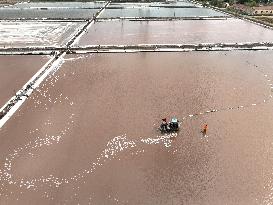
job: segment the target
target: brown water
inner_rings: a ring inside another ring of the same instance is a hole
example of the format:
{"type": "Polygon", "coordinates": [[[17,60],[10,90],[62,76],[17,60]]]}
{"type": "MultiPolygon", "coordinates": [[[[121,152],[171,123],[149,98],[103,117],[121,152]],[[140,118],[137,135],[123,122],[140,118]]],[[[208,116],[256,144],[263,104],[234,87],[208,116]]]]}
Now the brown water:
{"type": "Polygon", "coordinates": [[[81,46],[93,44],[97,45],[114,44],[139,44],[143,43],[154,44],[162,44],[166,43],[173,44],[191,43],[195,44],[202,43],[225,43],[248,42],[272,42],[273,38],[273,31],[241,20],[233,19],[226,20],[199,20],[171,21],[145,21],[141,22],[131,21],[112,21],[95,23],[81,39],[79,45],[81,46]]]}
{"type": "Polygon", "coordinates": [[[43,56],[0,56],[0,107],[1,107],[13,96],[14,96],[17,91],[22,88],[22,87],[40,68],[49,60],[47,57],[43,56]]]}
{"type": "Polygon", "coordinates": [[[0,204],[160,204],[266,204],[270,202],[272,170],[272,120],[273,116],[272,101],[262,103],[271,93],[268,80],[273,76],[272,66],[272,50],[261,52],[212,52],[109,54],[95,54],[84,56],[69,56],[60,70],[48,79],[40,88],[6,124],[0,132],[1,191],[0,204]],[[183,121],[182,128],[176,137],[162,136],[155,130],[161,118],[175,116],[180,119],[191,114],[203,112],[207,110],[240,106],[241,105],[251,107],[188,117],[183,121]],[[204,123],[208,123],[208,135],[204,136],[199,132],[204,123]]]}

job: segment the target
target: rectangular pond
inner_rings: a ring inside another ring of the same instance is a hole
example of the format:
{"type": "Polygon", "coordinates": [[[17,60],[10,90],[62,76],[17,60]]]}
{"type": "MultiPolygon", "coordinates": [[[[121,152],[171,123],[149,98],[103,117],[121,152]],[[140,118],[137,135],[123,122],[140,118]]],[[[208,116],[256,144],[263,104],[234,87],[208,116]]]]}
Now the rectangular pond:
{"type": "Polygon", "coordinates": [[[81,38],[78,45],[82,46],[89,45],[103,45],[112,44],[119,45],[117,44],[125,45],[148,44],[187,44],[210,43],[228,43],[251,42],[272,42],[273,38],[273,30],[264,28],[260,26],[244,21],[236,19],[229,19],[225,20],[193,20],[171,21],[130,21],[126,20],[114,21],[97,22],[91,26],[87,33],[81,38]]]}
{"type": "Polygon", "coordinates": [[[117,7],[124,8],[143,7],[195,7],[199,6],[195,4],[190,2],[182,1],[176,1],[178,2],[169,3],[159,2],[141,3],[110,3],[107,8],[113,8],[117,7]]]}
{"type": "Polygon", "coordinates": [[[39,19],[43,18],[52,19],[65,19],[63,18],[70,19],[89,19],[93,17],[93,15],[100,9],[80,9],[70,8],[72,9],[56,8],[49,9],[45,8],[46,9],[40,8],[22,8],[24,9],[16,8],[0,8],[0,19],[24,19],[22,18],[31,19],[35,19],[35,18],[39,19]]]}
{"type": "Polygon", "coordinates": [[[62,1],[58,2],[24,2],[18,3],[10,7],[13,8],[46,8],[50,9],[55,8],[68,8],[66,9],[77,8],[87,9],[90,8],[99,8],[103,7],[106,3],[107,2],[69,2],[62,1]]]}
{"type": "Polygon", "coordinates": [[[272,51],[255,52],[251,51],[230,52],[151,53],[68,55],[62,67],[52,75],[48,77],[0,131],[1,140],[0,147],[0,184],[7,194],[1,197],[2,204],[11,204],[16,201],[21,204],[55,204],[60,203],[73,204],[89,202],[93,204],[116,204],[117,199],[125,204],[144,204],[148,203],[161,205],[172,204],[186,204],[190,201],[195,204],[233,204],[235,197],[238,204],[260,204],[271,194],[273,161],[272,157],[272,103],[262,103],[271,92],[265,74],[272,77],[272,51]],[[162,118],[167,117],[168,121],[174,115],[182,121],[180,132],[175,136],[162,135],[156,130],[162,118]],[[206,136],[202,135],[201,129],[206,122],[209,128],[206,136]],[[215,108],[221,111],[199,114],[215,108]],[[238,105],[247,107],[238,109],[238,105]],[[237,109],[228,110],[229,106],[237,109]]]}
{"type": "Polygon", "coordinates": [[[85,25],[85,22],[42,22],[28,21],[30,22],[24,21],[0,21],[0,48],[15,47],[33,47],[56,46],[62,46],[70,40],[75,33],[85,25]]]}

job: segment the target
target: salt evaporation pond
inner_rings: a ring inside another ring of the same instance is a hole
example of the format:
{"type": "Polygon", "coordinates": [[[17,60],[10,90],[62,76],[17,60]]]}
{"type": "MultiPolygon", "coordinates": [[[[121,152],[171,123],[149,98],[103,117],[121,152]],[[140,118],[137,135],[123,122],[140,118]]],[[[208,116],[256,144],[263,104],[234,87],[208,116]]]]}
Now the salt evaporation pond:
{"type": "Polygon", "coordinates": [[[81,39],[78,45],[82,46],[89,45],[105,45],[120,44],[124,45],[149,44],[182,44],[215,43],[230,43],[253,42],[272,42],[273,32],[271,29],[267,29],[238,19],[228,19],[226,20],[196,20],[174,21],[128,21],[124,20],[118,21],[108,21],[95,23],[81,39]],[[243,30],[246,32],[241,32],[243,30]]]}
{"type": "Polygon", "coordinates": [[[178,2],[169,3],[159,2],[141,3],[110,3],[108,7],[106,8],[120,7],[124,8],[133,7],[196,7],[197,5],[193,3],[182,1],[176,1],[178,2]]]}
{"type": "Polygon", "coordinates": [[[0,48],[17,47],[31,47],[58,46],[62,46],[66,44],[85,24],[85,22],[42,22],[28,21],[30,22],[24,21],[0,21],[0,48]]]}
{"type": "Polygon", "coordinates": [[[224,14],[211,9],[205,8],[171,8],[151,7],[144,7],[142,8],[134,8],[114,9],[107,9],[102,13],[101,18],[106,18],[127,17],[187,17],[206,16],[227,16],[224,14]]]}
{"type": "MultiPolygon", "coordinates": [[[[163,205],[174,204],[178,205],[185,204],[215,205],[222,204],[272,204],[273,176],[273,137],[272,83],[273,77],[273,51],[215,51],[213,52],[169,52],[72,54],[64,56],[49,75],[0,130],[0,204],[154,204],[163,205]],[[157,129],[162,118],[175,116],[182,121],[181,131],[173,135],[162,135],[157,129]],[[209,126],[207,135],[203,135],[200,131],[206,122],[209,126]]],[[[226,20],[172,21],[145,21],[141,22],[119,21],[95,22],[80,41],[79,45],[98,44],[176,43],[237,42],[272,41],[272,31],[237,19],[226,20]]],[[[35,22],[5,22],[1,24],[2,30],[3,47],[14,41],[12,45],[62,45],[80,28],[77,23],[61,22],[43,22],[34,26],[35,22]],[[24,38],[26,33],[31,34],[27,42],[24,38]]],[[[46,63],[49,57],[41,56],[0,56],[0,104],[5,102],[46,63]]],[[[125,9],[107,9],[104,14],[111,17],[124,16],[146,17],[223,16],[222,14],[207,8],[177,9],[147,7],[140,9],[144,4],[122,4],[125,9]]],[[[72,3],[46,3],[49,9],[45,10],[40,7],[8,10],[0,9],[0,16],[38,18],[44,16],[78,18],[91,18],[95,9],[85,9],[84,3],[74,3],[82,9],[75,9],[72,3]]],[[[177,2],[182,5],[186,2],[177,2]]]]}
{"type": "Polygon", "coordinates": [[[149,53],[121,54],[98,54],[68,55],[60,69],[53,75],[47,78],[19,110],[5,125],[0,132],[1,139],[0,150],[1,173],[1,203],[6,204],[14,204],[17,200],[21,203],[38,204],[144,204],[148,202],[152,204],[234,204],[262,204],[267,202],[271,193],[273,172],[272,149],[273,116],[272,101],[268,102],[271,92],[269,80],[273,78],[271,51],[236,51],[230,52],[149,53]],[[161,136],[155,129],[162,117],[168,117],[176,115],[180,119],[186,117],[177,136],[161,136]],[[209,123],[208,135],[204,136],[199,132],[204,123],[209,123]],[[225,111],[200,114],[213,109],[226,109],[225,111]]]}
{"type": "Polygon", "coordinates": [[[93,18],[93,15],[100,9],[78,9],[70,8],[72,9],[54,8],[50,9],[28,8],[21,9],[17,8],[0,8],[0,19],[20,19],[24,18],[29,19],[33,19],[37,18],[39,19],[43,18],[54,19],[64,18],[71,19],[88,19],[93,18]]]}
{"type": "Polygon", "coordinates": [[[100,8],[104,6],[105,4],[105,2],[66,2],[60,1],[62,2],[26,2],[18,3],[14,5],[10,6],[13,8],[46,8],[50,9],[55,8],[92,8],[100,8]]]}

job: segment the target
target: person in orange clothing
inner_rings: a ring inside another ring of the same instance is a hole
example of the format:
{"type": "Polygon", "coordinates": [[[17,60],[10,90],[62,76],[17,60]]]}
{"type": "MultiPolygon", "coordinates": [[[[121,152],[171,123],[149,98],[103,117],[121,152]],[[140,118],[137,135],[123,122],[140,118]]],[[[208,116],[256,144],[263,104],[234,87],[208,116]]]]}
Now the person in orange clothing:
{"type": "Polygon", "coordinates": [[[205,124],[203,129],[202,132],[205,136],[207,133],[208,126],[209,125],[205,124]]]}

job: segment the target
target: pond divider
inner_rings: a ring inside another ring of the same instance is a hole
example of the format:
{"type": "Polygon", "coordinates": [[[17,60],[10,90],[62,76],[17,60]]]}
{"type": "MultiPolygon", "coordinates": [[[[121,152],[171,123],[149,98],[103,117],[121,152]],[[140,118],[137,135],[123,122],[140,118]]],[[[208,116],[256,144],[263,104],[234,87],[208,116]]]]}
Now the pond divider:
{"type": "Polygon", "coordinates": [[[47,55],[49,54],[54,55],[58,52],[62,52],[70,54],[77,53],[91,53],[118,52],[158,52],[173,51],[177,52],[194,51],[220,51],[243,50],[273,50],[273,42],[264,42],[242,43],[212,43],[190,44],[149,44],[127,45],[90,45],[82,47],[76,47],[71,44],[75,43],[82,33],[79,33],[76,38],[74,35],[73,41],[69,41],[68,45],[64,47],[39,47],[9,48],[0,48],[0,55],[47,55]]]}
{"type": "Polygon", "coordinates": [[[232,17],[228,16],[197,16],[195,17],[118,17],[102,18],[96,19],[96,22],[110,21],[117,20],[122,20],[139,21],[165,21],[182,20],[226,20],[232,17]]]}
{"type": "Polygon", "coordinates": [[[81,37],[95,21],[116,20],[130,20],[134,21],[155,20],[212,20],[227,19],[231,16],[216,16],[194,17],[163,17],[159,18],[147,17],[124,17],[109,19],[102,18],[98,19],[100,15],[111,2],[107,2],[92,18],[88,19],[12,19],[11,21],[54,21],[83,21],[87,23],[62,47],[24,47],[0,48],[0,55],[52,55],[52,57],[11,99],[0,109],[0,129],[5,123],[15,112],[47,76],[59,69],[63,62],[63,59],[66,54],[81,53],[104,53],[127,52],[177,52],[200,51],[219,51],[242,50],[273,50],[273,42],[236,43],[213,43],[191,44],[149,44],[127,45],[91,45],[83,47],[75,47],[75,45],[81,37]]]}
{"type": "Polygon", "coordinates": [[[47,76],[47,75],[55,69],[57,65],[59,65],[61,59],[64,55],[64,53],[58,53],[49,60],[32,78],[18,91],[16,93],[1,109],[0,107],[0,129],[5,123],[14,113],[23,103],[30,95],[40,84],[47,76]]]}
{"type": "Polygon", "coordinates": [[[108,1],[105,6],[98,11],[93,17],[92,19],[88,20],[86,24],[68,41],[64,48],[59,47],[36,47],[14,48],[4,48],[0,49],[0,54],[14,55],[17,54],[23,55],[32,54],[53,54],[53,56],[34,76],[11,98],[0,110],[0,129],[6,122],[16,111],[30,95],[50,73],[55,72],[58,70],[64,61],[63,59],[66,54],[70,50],[70,46],[78,39],[95,20],[105,8],[105,7],[109,5],[108,1]]]}
{"type": "Polygon", "coordinates": [[[19,18],[17,19],[0,19],[0,22],[85,22],[89,20],[90,19],[73,18],[19,18]]]}

